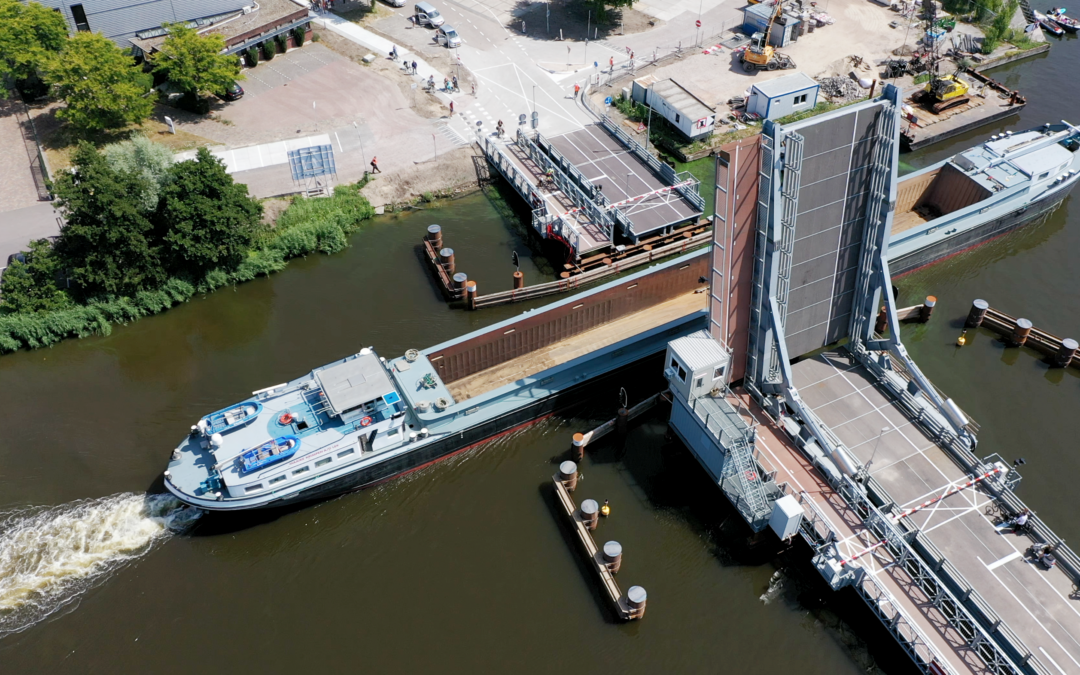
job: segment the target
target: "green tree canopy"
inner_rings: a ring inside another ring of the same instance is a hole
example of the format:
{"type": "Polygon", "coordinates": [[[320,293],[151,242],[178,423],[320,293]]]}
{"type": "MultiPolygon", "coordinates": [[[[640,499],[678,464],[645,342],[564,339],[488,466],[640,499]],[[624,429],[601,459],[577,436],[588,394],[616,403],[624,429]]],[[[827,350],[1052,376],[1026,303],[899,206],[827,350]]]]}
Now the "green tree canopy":
{"type": "Polygon", "coordinates": [[[59,95],[65,99],[67,106],[57,112],[57,116],[69,122],[79,129],[91,132],[119,128],[143,122],[153,111],[153,90],[148,91],[141,77],[141,67],[111,41],[99,33],[79,32],[70,38],[58,57],[52,59],[47,68],[48,80],[57,87],[59,95]]]}
{"type": "Polygon", "coordinates": [[[0,286],[0,309],[9,312],[28,312],[47,311],[64,308],[72,304],[70,299],[57,285],[57,280],[61,272],[61,266],[58,256],[54,255],[51,243],[45,238],[30,243],[30,250],[25,253],[26,263],[16,260],[4,271],[0,286]]]}
{"type": "Polygon", "coordinates": [[[239,62],[236,56],[221,54],[225,47],[225,39],[218,34],[200,35],[193,29],[181,24],[166,24],[169,34],[156,53],[152,56],[155,72],[161,72],[179,91],[192,96],[207,92],[222,95],[236,79],[242,79],[239,62]]]}
{"type": "Polygon", "coordinates": [[[36,74],[39,69],[64,46],[68,33],[68,27],[62,15],[38,3],[32,2],[24,4],[18,0],[0,0],[0,92],[4,86],[4,82],[8,76],[16,80],[25,79],[36,74]]]}
{"type": "Polygon", "coordinates": [[[56,251],[75,285],[86,296],[105,294],[118,295],[131,295],[141,290],[156,287],[164,277],[150,219],[140,208],[140,197],[147,190],[146,180],[140,176],[112,168],[104,156],[86,142],[80,144],[74,155],[74,171],[61,173],[54,185],[57,200],[66,222],[56,246],[56,251]]]}
{"type": "Polygon", "coordinates": [[[586,9],[592,9],[594,21],[603,22],[608,19],[608,8],[631,8],[634,0],[585,0],[586,9]]]}
{"type": "Polygon", "coordinates": [[[117,170],[137,174],[146,180],[147,189],[140,199],[141,208],[147,212],[153,212],[157,207],[161,188],[169,179],[171,169],[174,163],[173,153],[165,146],[155,143],[145,136],[139,135],[125,141],[105,146],[102,151],[112,168],[117,170]]]}
{"type": "Polygon", "coordinates": [[[172,273],[199,278],[213,268],[232,270],[242,261],[261,225],[262,206],[247,194],[247,186],[234,183],[224,164],[205,148],[200,148],[195,159],[175,164],[170,171],[170,179],[162,189],[159,207],[155,219],[162,244],[162,253],[172,273]]]}

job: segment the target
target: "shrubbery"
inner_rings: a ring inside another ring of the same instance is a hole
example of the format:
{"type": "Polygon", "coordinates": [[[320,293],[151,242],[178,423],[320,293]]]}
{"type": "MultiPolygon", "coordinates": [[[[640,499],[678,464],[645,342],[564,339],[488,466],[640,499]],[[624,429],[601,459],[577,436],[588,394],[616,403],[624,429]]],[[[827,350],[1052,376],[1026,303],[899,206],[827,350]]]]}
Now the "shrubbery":
{"type": "Polygon", "coordinates": [[[275,37],[276,46],[278,53],[286,54],[288,47],[288,39],[286,34],[280,34],[275,37]]]}
{"type": "Polygon", "coordinates": [[[244,51],[244,58],[246,66],[250,68],[255,67],[259,61],[258,50],[253,46],[244,51]]]}
{"type": "MultiPolygon", "coordinates": [[[[213,267],[198,275],[177,272],[152,288],[145,288],[126,296],[106,295],[89,298],[78,304],[55,284],[47,283],[60,278],[59,255],[43,241],[29,252],[27,264],[15,263],[5,274],[0,288],[3,292],[0,308],[0,352],[47,346],[66,338],[110,334],[112,323],[124,323],[157,313],[200,294],[283,270],[289,258],[316,252],[335,253],[347,247],[347,237],[374,214],[374,210],[360,192],[362,184],[338,186],[330,198],[297,198],[280,217],[275,229],[252,231],[252,247],[243,252],[230,268],[213,267]]],[[[215,172],[204,164],[194,183],[204,185],[215,172]]],[[[206,194],[192,201],[206,203],[206,194]]],[[[215,209],[203,209],[204,214],[215,214],[215,209]]],[[[194,228],[206,235],[204,228],[194,228]]]]}
{"type": "Polygon", "coordinates": [[[304,44],[305,38],[305,28],[302,26],[296,28],[292,31],[294,40],[294,44],[298,47],[300,47],[304,44]]]}
{"type": "Polygon", "coordinates": [[[262,42],[262,57],[264,61],[271,61],[277,52],[275,40],[270,39],[262,42]]]}

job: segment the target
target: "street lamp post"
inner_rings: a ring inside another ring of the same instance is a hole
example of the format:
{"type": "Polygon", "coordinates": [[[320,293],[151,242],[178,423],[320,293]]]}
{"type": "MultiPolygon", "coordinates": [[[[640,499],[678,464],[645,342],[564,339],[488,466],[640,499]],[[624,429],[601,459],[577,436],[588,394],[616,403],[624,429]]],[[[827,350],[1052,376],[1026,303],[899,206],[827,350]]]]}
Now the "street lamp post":
{"type": "Polygon", "coordinates": [[[891,430],[891,427],[886,426],[881,429],[875,443],[875,445],[870,459],[863,468],[863,472],[868,476],[871,467],[876,457],[876,453],[879,447],[882,436],[886,433],[891,430]]]}

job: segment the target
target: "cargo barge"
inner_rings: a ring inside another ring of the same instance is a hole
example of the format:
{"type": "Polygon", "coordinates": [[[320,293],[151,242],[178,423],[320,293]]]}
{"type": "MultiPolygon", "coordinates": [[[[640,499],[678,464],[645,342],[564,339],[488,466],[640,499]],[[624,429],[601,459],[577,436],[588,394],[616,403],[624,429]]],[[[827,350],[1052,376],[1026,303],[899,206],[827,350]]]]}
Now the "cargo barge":
{"type": "Polygon", "coordinates": [[[321,499],[389,480],[569,407],[585,398],[593,387],[651,357],[662,355],[668,341],[706,326],[704,278],[708,273],[708,257],[701,252],[683,256],[445,343],[386,360],[367,348],[291,381],[254,392],[252,397],[227,409],[244,411],[244,423],[224,427],[211,414],[195,422],[189,435],[173,450],[165,476],[166,488],[185,503],[214,512],[281,507],[321,499]]]}

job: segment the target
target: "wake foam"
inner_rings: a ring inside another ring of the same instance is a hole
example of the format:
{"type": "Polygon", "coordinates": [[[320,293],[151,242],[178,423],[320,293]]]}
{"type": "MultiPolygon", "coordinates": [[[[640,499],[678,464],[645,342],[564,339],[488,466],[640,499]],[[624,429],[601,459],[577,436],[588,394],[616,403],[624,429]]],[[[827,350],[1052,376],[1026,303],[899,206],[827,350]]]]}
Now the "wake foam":
{"type": "Polygon", "coordinates": [[[102,498],[82,500],[54,507],[30,507],[0,512],[0,638],[25,629],[77,601],[82,594],[127,562],[139,558],[172,532],[185,530],[201,515],[201,511],[184,505],[171,495],[145,495],[123,493],[102,498]]]}

